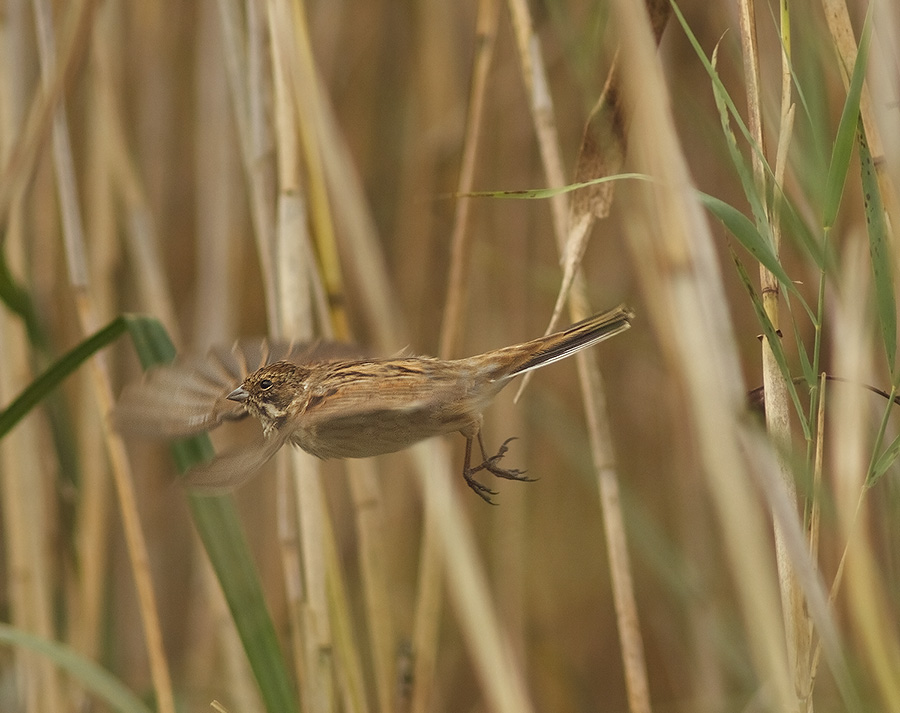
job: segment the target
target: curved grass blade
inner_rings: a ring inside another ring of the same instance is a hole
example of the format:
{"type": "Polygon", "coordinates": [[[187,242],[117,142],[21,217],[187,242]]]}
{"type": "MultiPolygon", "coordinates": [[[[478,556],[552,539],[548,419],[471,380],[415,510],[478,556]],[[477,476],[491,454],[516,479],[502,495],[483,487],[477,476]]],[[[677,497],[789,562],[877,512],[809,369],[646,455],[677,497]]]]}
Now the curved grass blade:
{"type": "Polygon", "coordinates": [[[834,143],[826,184],[826,192],[823,216],[823,227],[827,230],[833,227],[838,211],[849,166],[860,109],[860,101],[866,70],[871,27],[872,5],[870,5],[863,29],[856,60],[834,143]]]}
{"type": "MultiPolygon", "coordinates": [[[[759,157],[765,170],[768,181],[777,186],[773,172],[761,148],[754,139],[717,72],[712,60],[704,52],[699,41],[688,24],[676,2],[670,2],[675,15],[698,58],[703,65],[713,85],[714,97],[720,112],[725,108],[753,152],[759,157]]],[[[782,206],[787,206],[789,210],[783,213],[783,218],[785,214],[799,230],[786,233],[797,238],[800,243],[819,265],[832,262],[816,243],[810,232],[797,214],[788,196],[782,195],[782,206]]],[[[755,190],[747,193],[754,216],[761,215],[760,208],[754,205],[753,194],[755,190]]],[[[732,136],[731,128],[726,128],[726,136],[732,136]]],[[[795,79],[795,84],[799,93],[801,88],[795,79]]],[[[730,127],[731,120],[724,122],[730,127]]]]}
{"type": "MultiPolygon", "coordinates": [[[[265,601],[257,570],[252,558],[232,496],[205,496],[189,495],[188,500],[194,522],[220,584],[260,690],[266,709],[271,713],[296,713],[298,696],[294,690],[276,632],[265,601]]],[[[172,361],[176,350],[161,324],[154,319],[131,324],[131,336],[144,368],[172,361]]],[[[172,443],[172,453],[179,468],[183,473],[191,466],[208,460],[214,453],[208,436],[204,435],[172,443]]]]}
{"type": "Polygon", "coordinates": [[[111,709],[124,713],[152,713],[151,709],[135,694],[109,672],[97,664],[66,645],[39,637],[6,624],[0,624],[0,642],[11,646],[28,649],[47,658],[83,685],[88,690],[104,701],[111,709]]]}
{"type": "Polygon", "coordinates": [[[875,289],[876,307],[892,383],[896,383],[898,376],[895,368],[896,364],[897,315],[893,277],[892,253],[888,241],[884,206],[876,173],[861,118],[858,122],[858,147],[871,262],[875,289]]]}
{"type": "Polygon", "coordinates": [[[729,204],[711,195],[698,191],[698,196],[701,202],[712,214],[716,216],[748,252],[771,272],[777,278],[784,288],[796,296],[810,317],[814,322],[814,316],[805,300],[785,271],[774,252],[770,242],[766,240],[749,218],[729,204]]]}
{"type": "Polygon", "coordinates": [[[866,487],[872,487],[888,470],[900,456],[900,437],[898,435],[872,465],[866,479],[866,487]]]}
{"type": "Polygon", "coordinates": [[[505,191],[491,191],[460,193],[451,194],[453,198],[490,198],[513,199],[547,199],[559,195],[613,181],[630,179],[637,180],[652,180],[649,175],[638,173],[622,173],[570,184],[555,188],[529,189],[505,191]]]}
{"type": "Polygon", "coordinates": [[[67,377],[96,352],[107,346],[121,336],[129,327],[129,321],[147,319],[142,317],[120,316],[103,328],[80,343],[55,362],[37,378],[15,399],[0,414],[0,439],[7,433],[33,408],[48,395],[67,377]]]}
{"type": "Polygon", "coordinates": [[[732,257],[739,275],[748,293],[758,319],[770,345],[775,359],[786,385],[800,422],[804,435],[808,441],[811,437],[811,432],[808,420],[801,404],[794,381],[791,376],[781,338],[775,329],[761,301],[745,268],[736,254],[732,251],[732,257]]]}
{"type": "MultiPolygon", "coordinates": [[[[209,497],[191,496],[189,500],[194,519],[224,593],[268,711],[272,713],[292,713],[297,711],[297,699],[264,598],[258,576],[233,501],[229,496],[209,497]]],[[[122,315],[83,341],[55,362],[0,413],[0,439],[33,408],[91,356],[128,332],[145,368],[173,360],[175,350],[163,326],[156,319],[135,315],[122,315]]],[[[175,460],[182,471],[212,456],[212,447],[207,436],[201,436],[174,443],[172,447],[175,460]]]]}
{"type": "Polygon", "coordinates": [[[0,249],[0,300],[13,312],[21,317],[25,326],[30,342],[43,352],[47,350],[47,341],[39,321],[35,307],[30,295],[22,286],[17,283],[9,269],[4,251],[0,249]]]}
{"type": "Polygon", "coordinates": [[[749,204],[760,236],[772,245],[771,229],[765,204],[764,186],[757,186],[753,175],[738,147],[736,137],[731,128],[727,106],[730,99],[724,86],[718,78],[716,67],[718,49],[718,45],[713,53],[711,61],[712,69],[717,80],[712,82],[712,89],[720,120],[721,127],[732,163],[739,177],[745,197],[749,204]]]}

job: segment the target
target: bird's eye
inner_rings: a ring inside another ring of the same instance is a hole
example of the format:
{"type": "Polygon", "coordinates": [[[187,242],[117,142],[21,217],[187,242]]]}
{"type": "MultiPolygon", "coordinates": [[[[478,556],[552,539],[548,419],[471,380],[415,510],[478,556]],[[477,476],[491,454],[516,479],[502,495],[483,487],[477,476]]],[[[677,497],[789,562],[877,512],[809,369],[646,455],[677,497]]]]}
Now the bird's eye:
{"type": "Polygon", "coordinates": [[[259,384],[260,389],[265,391],[269,389],[273,386],[273,382],[269,379],[262,379],[259,384]]]}

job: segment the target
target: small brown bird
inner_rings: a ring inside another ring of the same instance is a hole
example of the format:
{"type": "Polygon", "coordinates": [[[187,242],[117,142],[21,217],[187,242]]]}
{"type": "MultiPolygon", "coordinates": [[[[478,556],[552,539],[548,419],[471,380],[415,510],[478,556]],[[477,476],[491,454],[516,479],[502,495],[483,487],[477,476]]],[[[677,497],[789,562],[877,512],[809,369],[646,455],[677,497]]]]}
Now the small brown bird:
{"type": "Polygon", "coordinates": [[[554,334],[517,345],[458,360],[444,360],[428,357],[406,357],[375,360],[354,358],[350,347],[326,343],[271,352],[264,348],[253,354],[247,344],[239,345],[230,356],[224,351],[212,352],[206,361],[196,360],[156,369],[142,385],[126,389],[113,417],[122,429],[171,438],[194,434],[249,414],[262,423],[262,438],[244,448],[227,451],[188,473],[187,485],[194,489],[215,493],[234,488],[248,479],[288,441],[319,458],[360,458],[398,451],[429,437],[457,431],[467,438],[463,474],[468,485],[488,503],[495,492],[474,478],[481,470],[511,480],[531,480],[520,470],[500,468],[499,463],[507,451],[508,438],[494,456],[488,456],[481,437],[482,412],[502,389],[516,376],[564,358],[628,329],[634,313],[623,305],[554,334]],[[240,386],[228,393],[221,385],[237,372],[246,376],[240,386]],[[471,466],[472,440],[477,439],[482,462],[471,466]],[[253,362],[262,365],[247,375],[253,362]]]}

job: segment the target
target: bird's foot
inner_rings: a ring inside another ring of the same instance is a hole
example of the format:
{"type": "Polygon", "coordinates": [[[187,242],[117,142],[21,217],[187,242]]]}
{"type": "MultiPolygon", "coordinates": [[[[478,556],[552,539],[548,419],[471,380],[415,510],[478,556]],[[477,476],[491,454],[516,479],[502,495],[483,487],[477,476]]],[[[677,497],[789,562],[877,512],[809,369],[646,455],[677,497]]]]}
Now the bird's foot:
{"type": "Polygon", "coordinates": [[[482,464],[472,469],[472,473],[481,470],[486,470],[497,477],[524,482],[532,482],[537,479],[526,476],[524,470],[501,468],[498,464],[508,451],[508,444],[517,438],[511,437],[503,442],[495,455],[489,458],[485,458],[482,464]]]}

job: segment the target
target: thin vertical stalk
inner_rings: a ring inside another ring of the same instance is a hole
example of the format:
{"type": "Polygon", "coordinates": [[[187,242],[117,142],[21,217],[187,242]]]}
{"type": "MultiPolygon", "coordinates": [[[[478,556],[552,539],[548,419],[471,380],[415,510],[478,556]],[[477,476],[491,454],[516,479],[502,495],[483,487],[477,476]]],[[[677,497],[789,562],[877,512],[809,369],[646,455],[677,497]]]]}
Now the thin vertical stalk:
{"type": "Polygon", "coordinates": [[[480,136],[482,128],[487,82],[494,52],[499,16],[499,0],[480,0],[475,31],[475,43],[476,53],[473,65],[468,108],[457,189],[458,195],[450,243],[451,249],[449,276],[441,329],[439,353],[445,359],[453,358],[456,354],[465,322],[465,308],[468,294],[467,285],[471,254],[471,234],[469,227],[471,199],[464,196],[472,191],[480,136]]]}
{"type": "MultiPolygon", "coordinates": [[[[104,444],[95,436],[102,428],[96,410],[89,400],[78,405],[82,413],[78,419],[80,467],[79,497],[77,502],[75,543],[78,560],[77,601],[69,615],[73,625],[68,637],[79,651],[92,658],[99,657],[106,597],[106,583],[104,575],[108,567],[111,539],[109,530],[112,501],[112,484],[104,444]]],[[[88,231],[95,238],[91,247],[90,270],[96,280],[98,299],[103,315],[113,312],[114,264],[121,253],[116,232],[114,188],[109,164],[106,138],[111,130],[108,117],[96,100],[88,108],[91,117],[88,124],[86,196],[88,231]]],[[[107,4],[97,12],[92,45],[94,49],[109,38],[111,6],[107,4]]],[[[89,394],[92,387],[89,374],[81,374],[81,393],[89,394]]]]}
{"type": "Polygon", "coordinates": [[[434,684],[441,616],[443,609],[443,563],[440,557],[441,539],[437,522],[426,514],[421,533],[416,589],[417,593],[412,637],[413,662],[412,687],[410,713],[425,713],[431,710],[433,705],[431,698],[434,684]]]}
{"type": "MultiPolygon", "coordinates": [[[[803,599],[778,520],[774,524],[776,556],[789,667],[798,701],[805,698],[808,681],[808,663],[805,656],[804,633],[807,623],[803,613],[803,599]]],[[[740,0],[739,11],[745,88],[748,102],[748,129],[759,150],[751,152],[753,171],[757,191],[764,201],[766,193],[766,176],[763,158],[766,154],[762,123],[761,94],[754,0],[740,0]]],[[[789,463],[791,448],[790,425],[790,407],[786,381],[777,363],[771,346],[765,337],[761,340],[763,382],[766,402],[765,415],[767,429],[778,451],[782,479],[792,500],[796,502],[796,489],[789,463]]],[[[780,288],[777,278],[760,264],[760,277],[763,306],[775,329],[779,330],[779,302],[780,288]]],[[[790,129],[786,124],[790,99],[790,69],[787,55],[782,53],[782,138],[788,141],[790,129]],[[787,73],[787,86],[783,83],[787,73]]],[[[773,250],[778,256],[780,231],[773,230],[773,250]]],[[[788,44],[784,46],[785,52],[789,51],[789,25],[782,24],[788,44]]],[[[770,212],[770,223],[778,221],[773,208],[770,212]]],[[[781,19],[787,20],[786,12],[781,19]]]]}
{"type": "Polygon", "coordinates": [[[154,227],[146,195],[139,172],[129,151],[122,108],[119,104],[113,78],[113,68],[119,60],[113,56],[107,21],[98,26],[92,45],[92,68],[94,72],[94,100],[99,120],[105,128],[104,143],[105,168],[110,172],[113,186],[118,192],[125,206],[127,243],[126,247],[135,264],[142,266],[135,273],[135,283],[142,304],[148,306],[178,343],[180,339],[180,332],[169,290],[164,266],[160,257],[159,236],[154,227]]]}
{"type": "MultiPolygon", "coordinates": [[[[105,435],[118,497],[125,538],[137,590],[151,673],[160,713],[174,713],[175,709],[171,680],[163,646],[158,610],[150,574],[149,561],[135,497],[130,466],[122,439],[111,430],[108,420],[104,418],[105,435]]],[[[64,107],[61,102],[56,108],[53,118],[53,156],[62,217],[63,239],[70,282],[75,296],[75,305],[83,335],[96,331],[98,322],[89,292],[83,228],[77,196],[74,165],[64,107]]],[[[55,43],[51,9],[46,0],[34,0],[39,53],[43,81],[48,85],[52,79],[51,73],[55,63],[55,43]]],[[[97,355],[91,362],[94,387],[100,413],[105,415],[111,411],[114,400],[108,370],[102,355],[97,355]]],[[[71,11],[89,11],[91,3],[85,3],[71,11]]]]}
{"type": "MultiPolygon", "coordinates": [[[[632,713],[649,713],[651,708],[647,670],[628,555],[615,458],[606,407],[603,383],[596,360],[585,351],[575,355],[579,375],[594,469],[598,484],[608,555],[629,706],[632,713]]],[[[553,106],[542,56],[527,4],[524,0],[509,0],[525,85],[530,97],[532,114],[548,187],[564,185],[564,171],[556,129],[553,106]]],[[[562,261],[570,240],[576,242],[575,231],[587,229],[585,225],[569,225],[568,202],[565,195],[558,195],[550,200],[557,248],[562,261]]],[[[591,313],[584,276],[579,268],[572,273],[569,313],[573,322],[586,318],[591,313]]]]}
{"type": "MultiPolygon", "coordinates": [[[[435,525],[429,518],[430,509],[426,509],[421,541],[416,607],[413,636],[414,652],[412,713],[423,713],[428,707],[437,658],[439,624],[443,607],[442,569],[438,564],[439,542],[435,536],[435,525]]],[[[457,192],[462,195],[472,191],[485,105],[487,82],[493,57],[499,18],[498,0],[480,0],[475,30],[476,50],[470,84],[469,99],[457,192]]],[[[470,267],[472,242],[469,224],[471,200],[460,196],[456,204],[452,234],[449,276],[441,326],[439,353],[445,359],[453,358],[459,347],[464,324],[469,282],[466,276],[470,267]]]]}
{"type": "MultiPolygon", "coordinates": [[[[835,389],[833,415],[838,420],[834,431],[841,436],[831,440],[836,518],[840,534],[846,546],[834,584],[835,591],[843,576],[847,614],[861,643],[860,665],[864,665],[872,683],[872,696],[879,693],[882,703],[873,707],[885,710],[900,709],[900,682],[895,674],[900,666],[900,647],[884,623],[891,620],[889,597],[882,587],[871,539],[870,504],[866,494],[866,477],[870,456],[867,442],[864,391],[860,389],[835,389]]],[[[872,347],[866,296],[871,294],[866,264],[864,243],[858,242],[851,245],[843,263],[846,267],[841,293],[844,297],[836,312],[835,340],[833,345],[835,369],[852,383],[864,383],[868,374],[872,373],[872,347]]]]}
{"type": "MultiPolygon", "coordinates": [[[[333,644],[326,587],[325,530],[328,526],[318,464],[309,455],[293,451],[278,458],[278,531],[292,631],[292,639],[305,711],[309,713],[326,713],[335,709],[333,644]]],[[[269,312],[279,314],[278,323],[269,325],[270,334],[312,339],[313,321],[310,281],[315,266],[304,259],[299,246],[310,239],[306,218],[306,206],[301,184],[297,119],[294,110],[289,65],[294,60],[289,9],[284,2],[268,2],[266,20],[271,52],[273,121],[276,156],[277,210],[273,244],[270,250],[274,260],[275,295],[278,302],[277,308],[269,312]]]]}
{"type": "MultiPolygon", "coordinates": [[[[53,639],[53,585],[51,571],[51,547],[48,541],[49,519],[52,510],[46,473],[41,466],[39,456],[43,447],[39,414],[32,414],[5,438],[0,446],[0,490],[2,494],[5,554],[9,575],[5,585],[9,599],[11,621],[17,627],[48,639],[53,639]]],[[[33,713],[63,709],[60,681],[51,663],[25,651],[16,653],[16,682],[24,710],[33,713]]],[[[0,400],[7,401],[32,375],[26,337],[21,325],[8,313],[0,316],[0,362],[5,366],[0,372],[0,400]]],[[[18,220],[14,220],[7,235],[5,248],[16,270],[24,256],[24,237],[18,220]]],[[[14,207],[10,216],[16,218],[19,210],[14,207]]]]}
{"type": "Polygon", "coordinates": [[[364,589],[366,613],[379,711],[389,713],[394,709],[394,698],[396,677],[395,654],[395,635],[390,592],[386,578],[386,554],[384,546],[384,512],[381,489],[378,483],[374,464],[367,460],[347,461],[348,477],[354,506],[360,551],[361,578],[364,589]]]}
{"type": "MultiPolygon", "coordinates": [[[[268,5],[276,105],[276,131],[278,155],[279,208],[276,255],[279,267],[280,332],[310,338],[313,333],[313,314],[317,311],[324,335],[331,336],[333,328],[344,339],[349,334],[340,296],[342,288],[330,208],[319,147],[319,118],[316,75],[303,10],[298,2],[271,0],[268,5]],[[314,257],[313,241],[317,247],[318,264],[314,257]],[[301,190],[300,175],[306,178],[301,190]]],[[[355,639],[343,575],[336,548],[332,521],[326,503],[318,464],[306,454],[293,453],[295,478],[291,485],[299,522],[306,602],[312,625],[303,639],[314,642],[315,650],[306,649],[307,685],[312,687],[310,700],[316,711],[335,708],[334,686],[337,682],[343,708],[351,712],[368,710],[358,646],[355,639]]],[[[367,487],[378,489],[373,470],[362,471],[367,487]]],[[[381,534],[361,529],[361,537],[369,541],[378,540],[381,534]]],[[[364,519],[362,525],[375,523],[364,519]]]]}
{"type": "MultiPolygon", "coordinates": [[[[38,456],[41,452],[40,414],[32,414],[0,442],[0,502],[3,525],[3,550],[8,574],[4,583],[11,621],[15,626],[46,638],[53,638],[51,562],[46,522],[52,509],[47,486],[47,475],[38,456]]],[[[9,4],[0,27],[0,45],[8,52],[6,61],[0,69],[0,157],[5,165],[9,164],[15,135],[24,133],[21,125],[25,112],[25,86],[15,67],[24,62],[28,33],[26,29],[27,3],[22,0],[9,4]]],[[[13,658],[12,679],[24,712],[33,713],[56,709],[63,701],[59,678],[50,664],[31,653],[17,650],[13,658]]],[[[0,402],[6,403],[33,374],[25,329],[17,318],[4,310],[0,317],[0,384],[0,402]]],[[[15,187],[4,196],[8,202],[3,218],[5,229],[1,248],[12,275],[26,274],[27,258],[22,203],[25,170],[20,169],[6,177],[15,187]]],[[[39,203],[38,209],[53,209],[39,203]]]]}
{"type": "Polygon", "coordinates": [[[274,257],[271,252],[274,242],[276,205],[275,190],[275,173],[272,131],[265,102],[271,95],[269,68],[271,63],[265,43],[266,31],[259,2],[250,0],[246,3],[247,13],[247,32],[242,31],[238,0],[218,0],[219,11],[223,41],[223,54],[235,119],[240,139],[239,144],[249,192],[250,213],[260,265],[268,324],[274,324],[278,322],[274,257]]]}
{"type": "Polygon", "coordinates": [[[293,91],[293,98],[298,119],[298,129],[307,183],[306,189],[311,229],[311,244],[315,245],[322,280],[328,297],[329,315],[335,334],[344,339],[348,338],[350,332],[343,303],[343,284],[334,231],[334,223],[329,199],[321,149],[319,95],[317,73],[309,36],[305,13],[301,0],[292,0],[282,15],[287,24],[279,28],[273,28],[273,35],[279,30],[291,30],[291,59],[286,68],[293,91]]]}
{"type": "Polygon", "coordinates": [[[777,585],[773,580],[774,560],[767,546],[768,517],[757,504],[740,446],[737,419],[744,409],[741,376],[721,276],[712,246],[712,237],[691,189],[693,185],[676,134],[667,93],[644,9],[629,0],[616,0],[612,5],[618,32],[629,41],[622,44],[622,87],[631,127],[629,153],[636,169],[654,177],[653,183],[634,188],[642,220],[626,224],[632,255],[663,350],[670,358],[674,377],[683,380],[686,414],[693,426],[706,484],[715,508],[744,621],[752,660],[760,679],[768,683],[774,706],[790,711],[795,700],[792,682],[787,670],[777,585]]]}
{"type": "Polygon", "coordinates": [[[491,602],[487,579],[479,563],[472,529],[465,520],[458,493],[453,486],[453,476],[448,465],[450,461],[443,442],[433,439],[412,448],[426,508],[433,511],[425,516],[432,521],[439,536],[440,549],[448,575],[446,580],[469,651],[474,660],[474,668],[486,697],[489,709],[502,713],[530,713],[534,708],[529,699],[522,670],[517,664],[511,645],[504,633],[491,602]]]}
{"type": "MultiPolygon", "coordinates": [[[[549,189],[565,185],[565,169],[559,146],[554,109],[540,44],[534,31],[532,18],[526,0],[508,0],[508,6],[514,29],[521,66],[521,74],[525,83],[542,162],[549,189]]],[[[550,199],[554,230],[558,241],[564,240],[568,229],[568,200],[566,194],[557,194],[550,199]]]]}

